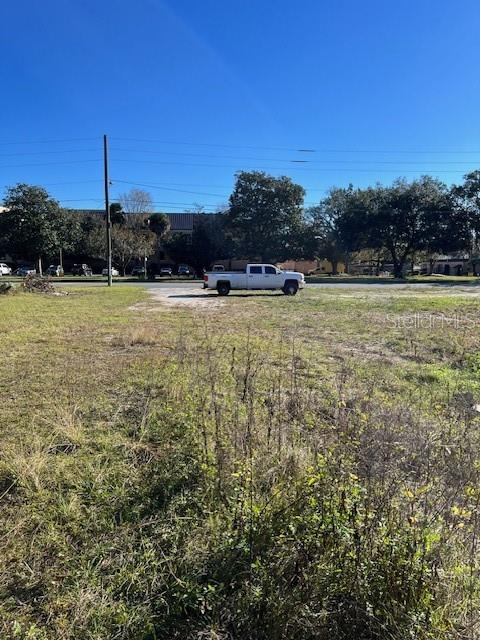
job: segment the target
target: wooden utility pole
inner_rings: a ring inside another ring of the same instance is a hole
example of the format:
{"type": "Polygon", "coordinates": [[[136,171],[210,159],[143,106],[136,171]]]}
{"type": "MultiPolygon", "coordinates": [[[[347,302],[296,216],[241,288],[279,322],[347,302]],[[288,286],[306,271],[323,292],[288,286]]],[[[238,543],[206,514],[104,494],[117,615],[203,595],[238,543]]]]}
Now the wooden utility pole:
{"type": "Polygon", "coordinates": [[[107,255],[108,287],[112,286],[112,233],[109,199],[109,188],[108,165],[108,155],[107,134],[103,136],[104,143],[104,178],[105,200],[106,230],[107,255]]]}

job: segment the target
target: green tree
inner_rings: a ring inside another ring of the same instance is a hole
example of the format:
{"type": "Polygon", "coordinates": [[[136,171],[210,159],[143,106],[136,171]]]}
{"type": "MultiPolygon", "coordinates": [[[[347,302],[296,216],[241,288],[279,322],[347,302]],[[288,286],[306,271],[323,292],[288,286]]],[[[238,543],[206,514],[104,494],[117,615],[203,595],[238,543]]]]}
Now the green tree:
{"type": "Polygon", "coordinates": [[[170,229],[170,219],[166,214],[162,213],[152,213],[147,220],[148,228],[160,238],[164,237],[170,229]]]}
{"type": "Polygon", "coordinates": [[[364,230],[368,238],[367,243],[370,248],[384,247],[388,252],[392,260],[395,277],[402,277],[405,265],[410,256],[419,251],[444,252],[456,250],[462,247],[466,241],[466,227],[454,206],[451,194],[445,184],[428,176],[423,177],[410,183],[402,179],[396,180],[391,187],[378,186],[364,191],[360,199],[366,212],[364,218],[364,230]]]}
{"type": "Polygon", "coordinates": [[[125,224],[125,215],[121,203],[110,203],[110,217],[112,225],[121,225],[125,224]]]}
{"type": "Polygon", "coordinates": [[[3,203],[6,209],[0,218],[0,233],[9,249],[20,257],[37,262],[40,274],[42,272],[42,258],[55,256],[61,249],[68,250],[72,246],[78,225],[42,187],[24,184],[19,184],[8,188],[3,203]]]}
{"type": "Polygon", "coordinates": [[[464,181],[462,185],[454,185],[452,188],[452,193],[459,215],[463,217],[470,230],[470,237],[471,249],[478,253],[480,249],[480,169],[464,175],[464,181]]]}
{"type": "MultiPolygon", "coordinates": [[[[133,260],[137,259],[141,259],[154,253],[156,244],[156,236],[148,230],[129,227],[124,225],[116,225],[112,227],[112,256],[115,263],[120,269],[124,276],[127,269],[133,260]]],[[[86,243],[87,253],[94,257],[106,259],[106,252],[105,231],[103,226],[96,226],[90,233],[86,243]]]]}
{"type": "Polygon", "coordinates": [[[237,172],[234,190],[230,198],[227,219],[227,229],[235,240],[237,256],[245,258],[272,261],[298,257],[299,246],[298,239],[304,227],[303,213],[304,189],[287,177],[276,178],[259,171],[247,172],[237,172]]]}
{"type": "Polygon", "coordinates": [[[229,238],[225,236],[224,227],[224,214],[197,214],[193,232],[191,237],[184,235],[171,235],[164,243],[165,250],[175,262],[185,263],[191,266],[199,273],[210,266],[215,259],[231,258],[233,254],[233,247],[229,238]]]}
{"type": "Polygon", "coordinates": [[[316,255],[320,258],[326,258],[332,265],[332,272],[335,276],[338,272],[338,264],[342,259],[347,265],[349,252],[360,247],[361,242],[359,237],[361,216],[355,210],[356,202],[355,193],[351,186],[347,189],[334,187],[329,190],[328,196],[317,205],[308,209],[306,213],[310,222],[309,233],[316,239],[316,255]]]}

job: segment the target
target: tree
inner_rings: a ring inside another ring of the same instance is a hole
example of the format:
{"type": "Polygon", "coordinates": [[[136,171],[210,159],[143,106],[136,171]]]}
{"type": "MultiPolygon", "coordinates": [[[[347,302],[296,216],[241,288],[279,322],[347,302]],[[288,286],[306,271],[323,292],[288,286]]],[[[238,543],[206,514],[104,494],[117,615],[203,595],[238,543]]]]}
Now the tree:
{"type": "MultiPolygon", "coordinates": [[[[119,267],[124,276],[127,269],[133,260],[137,259],[141,259],[154,253],[156,242],[156,237],[153,233],[146,229],[137,229],[123,225],[123,226],[116,225],[112,227],[112,256],[115,262],[119,267]]],[[[105,231],[103,227],[97,226],[90,232],[86,243],[87,251],[91,256],[106,259],[106,252],[105,231]]]]}
{"type": "Polygon", "coordinates": [[[40,274],[42,272],[42,257],[51,257],[61,249],[68,249],[72,245],[77,226],[75,222],[42,187],[24,184],[18,184],[7,189],[4,204],[6,210],[0,218],[0,233],[10,250],[22,257],[37,262],[40,274]]]}
{"type": "Polygon", "coordinates": [[[330,189],[328,196],[317,205],[307,210],[307,215],[310,221],[309,233],[316,239],[316,254],[321,258],[326,258],[332,265],[332,272],[335,276],[338,272],[338,263],[342,260],[348,262],[348,254],[355,248],[359,248],[360,242],[359,237],[353,236],[352,231],[360,225],[354,225],[355,220],[359,221],[360,217],[355,210],[355,200],[353,188],[351,186],[347,189],[334,187],[330,189]]]}
{"type": "Polygon", "coordinates": [[[164,237],[170,229],[170,219],[166,214],[162,213],[154,213],[150,215],[147,221],[148,226],[150,230],[154,233],[160,238],[164,237]]]}
{"type": "Polygon", "coordinates": [[[276,261],[288,258],[301,257],[293,254],[298,252],[298,237],[303,227],[303,203],[305,192],[302,186],[293,183],[289,177],[274,178],[263,172],[237,172],[235,188],[230,198],[227,219],[227,227],[236,243],[236,253],[243,258],[276,261]]]}
{"type": "Polygon", "coordinates": [[[110,203],[110,219],[112,225],[121,225],[125,224],[125,215],[123,211],[122,205],[119,203],[110,203]]]}
{"type": "Polygon", "coordinates": [[[112,228],[112,255],[119,265],[124,276],[127,268],[134,259],[139,259],[150,256],[154,252],[156,243],[156,238],[154,234],[147,230],[143,230],[121,227],[112,228]]]}
{"type": "Polygon", "coordinates": [[[127,222],[133,223],[139,226],[144,223],[145,219],[153,212],[153,203],[151,195],[145,190],[134,188],[128,192],[120,195],[119,200],[126,217],[127,222]]]}
{"type": "Polygon", "coordinates": [[[465,241],[465,227],[456,211],[449,191],[445,184],[427,175],[410,183],[399,178],[391,187],[377,187],[368,189],[362,194],[366,211],[365,221],[369,248],[386,247],[393,263],[395,277],[403,277],[404,267],[409,256],[419,251],[451,251],[460,248],[465,241]]]}
{"type": "Polygon", "coordinates": [[[470,250],[477,253],[480,251],[480,170],[476,170],[464,176],[464,181],[462,185],[454,185],[452,188],[452,193],[459,215],[463,217],[470,230],[470,250]]]}
{"type": "Polygon", "coordinates": [[[224,234],[224,218],[222,214],[199,214],[196,220],[192,236],[182,235],[172,236],[165,241],[164,246],[169,256],[176,262],[183,262],[193,267],[199,273],[210,266],[215,259],[231,258],[233,254],[232,244],[224,234]]]}

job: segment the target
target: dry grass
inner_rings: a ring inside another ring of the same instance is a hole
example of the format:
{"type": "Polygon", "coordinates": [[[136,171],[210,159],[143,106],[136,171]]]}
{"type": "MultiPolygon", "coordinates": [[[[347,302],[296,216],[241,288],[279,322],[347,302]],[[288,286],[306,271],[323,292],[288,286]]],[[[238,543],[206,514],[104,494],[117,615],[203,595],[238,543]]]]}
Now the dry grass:
{"type": "Polygon", "coordinates": [[[399,639],[474,640],[479,637],[479,477],[480,417],[473,407],[480,402],[480,340],[476,321],[480,307],[478,296],[451,296],[435,291],[305,291],[294,299],[270,295],[226,299],[223,306],[211,309],[169,308],[137,291],[120,288],[113,291],[91,290],[61,298],[21,295],[1,299],[10,321],[1,336],[0,417],[0,627],[2,638],[40,640],[198,638],[399,639]],[[456,318],[460,321],[426,324],[424,318],[456,318]]]}

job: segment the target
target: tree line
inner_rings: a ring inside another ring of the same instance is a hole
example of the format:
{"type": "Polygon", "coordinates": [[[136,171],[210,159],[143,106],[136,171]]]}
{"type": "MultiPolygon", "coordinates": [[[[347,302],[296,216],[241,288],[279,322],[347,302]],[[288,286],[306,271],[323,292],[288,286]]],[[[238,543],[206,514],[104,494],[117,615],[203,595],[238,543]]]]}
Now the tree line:
{"type": "MultiPolygon", "coordinates": [[[[152,256],[160,248],[172,261],[187,263],[199,271],[210,266],[214,260],[233,258],[274,262],[290,259],[324,258],[331,262],[334,274],[341,261],[347,268],[354,256],[363,255],[379,263],[391,263],[395,277],[403,276],[408,261],[418,258],[431,259],[438,254],[462,251],[472,256],[479,251],[480,213],[480,170],[467,174],[460,185],[449,186],[427,175],[411,181],[400,178],[388,186],[377,184],[368,188],[332,187],[316,206],[304,207],[305,189],[287,177],[274,177],[259,171],[239,171],[227,205],[213,214],[198,212],[192,235],[172,234],[168,215],[154,212],[151,196],[143,190],[133,189],[111,205],[112,233],[112,249],[115,262],[124,273],[132,263],[152,256]]],[[[102,216],[82,215],[63,208],[43,187],[19,184],[7,189],[0,218],[0,250],[42,265],[42,259],[53,259],[62,250],[64,254],[105,259],[105,222],[102,216]]]]}

